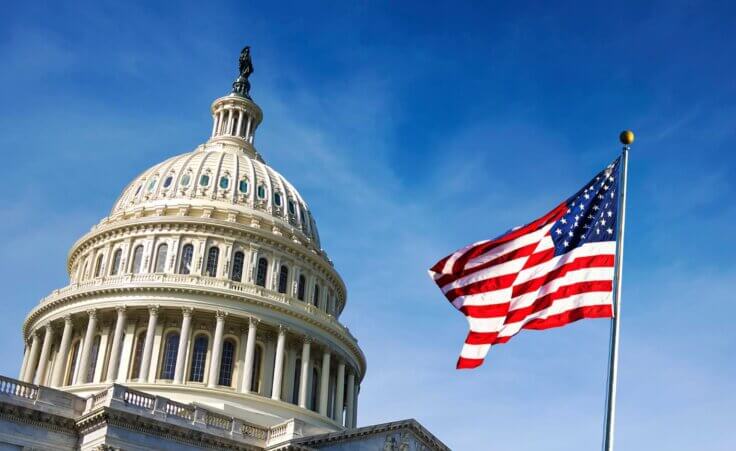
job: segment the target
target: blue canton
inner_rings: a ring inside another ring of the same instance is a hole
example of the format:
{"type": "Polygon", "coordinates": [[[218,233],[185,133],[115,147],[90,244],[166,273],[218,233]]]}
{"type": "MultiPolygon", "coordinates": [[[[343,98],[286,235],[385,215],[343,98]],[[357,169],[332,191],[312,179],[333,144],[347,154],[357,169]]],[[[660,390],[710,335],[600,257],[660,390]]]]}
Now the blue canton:
{"type": "Polygon", "coordinates": [[[589,242],[616,241],[616,227],[620,171],[620,158],[618,158],[598,174],[581,190],[567,200],[567,213],[552,226],[550,233],[555,245],[555,255],[564,254],[577,247],[589,242]]]}

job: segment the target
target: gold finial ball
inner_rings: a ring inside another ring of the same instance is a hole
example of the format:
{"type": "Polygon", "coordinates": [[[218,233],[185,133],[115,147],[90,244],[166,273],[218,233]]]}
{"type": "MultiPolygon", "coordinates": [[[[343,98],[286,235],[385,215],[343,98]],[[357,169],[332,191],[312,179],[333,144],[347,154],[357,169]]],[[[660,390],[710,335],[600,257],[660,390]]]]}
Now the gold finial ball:
{"type": "Polygon", "coordinates": [[[620,134],[619,138],[621,143],[625,145],[629,145],[633,143],[635,138],[635,137],[634,133],[630,130],[625,130],[620,133],[620,134]]]}

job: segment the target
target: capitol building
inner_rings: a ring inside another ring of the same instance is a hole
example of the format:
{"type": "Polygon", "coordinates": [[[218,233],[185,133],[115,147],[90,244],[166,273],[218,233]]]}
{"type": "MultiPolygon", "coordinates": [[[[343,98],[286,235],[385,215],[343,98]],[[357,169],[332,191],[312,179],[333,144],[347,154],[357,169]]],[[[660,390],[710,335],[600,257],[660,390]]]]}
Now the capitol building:
{"type": "Polygon", "coordinates": [[[212,126],[210,138],[192,151],[171,157],[141,172],[124,188],[109,213],[72,245],[66,262],[69,284],[46,295],[28,314],[21,328],[25,347],[19,378],[0,377],[0,450],[385,450],[408,451],[449,449],[414,419],[358,427],[361,384],[366,374],[366,358],[356,339],[340,319],[349,299],[346,285],[324,249],[311,209],[294,186],[266,162],[254,142],[264,114],[250,96],[251,57],[247,46],[240,56],[240,70],[231,92],[211,103],[212,126]]]}

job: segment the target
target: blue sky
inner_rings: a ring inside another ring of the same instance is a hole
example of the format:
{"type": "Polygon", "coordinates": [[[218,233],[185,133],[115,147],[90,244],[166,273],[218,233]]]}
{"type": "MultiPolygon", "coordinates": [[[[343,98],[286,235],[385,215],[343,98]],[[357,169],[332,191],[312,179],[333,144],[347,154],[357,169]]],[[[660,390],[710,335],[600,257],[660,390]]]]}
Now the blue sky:
{"type": "Polygon", "coordinates": [[[229,91],[241,46],[251,44],[255,66],[252,94],[266,114],[256,142],[265,159],[295,184],[313,208],[325,247],[349,286],[349,302],[343,320],[359,339],[368,359],[368,373],[361,390],[359,424],[415,417],[454,449],[590,451],[600,446],[608,340],[608,321],[592,320],[545,332],[525,332],[492,351],[481,370],[458,372],[453,367],[467,328],[466,320],[445,301],[426,275],[426,269],[442,256],[467,243],[487,238],[540,215],[575,191],[618,153],[617,132],[630,127],[638,133],[631,157],[623,307],[617,450],[733,450],[733,407],[736,402],[734,267],[735,178],[736,110],[736,11],[722,4],[701,2],[533,3],[495,4],[446,2],[434,4],[405,2],[296,2],[288,4],[237,2],[163,4],[122,2],[24,2],[5,5],[0,22],[0,146],[3,163],[0,181],[0,281],[5,301],[0,326],[0,373],[16,377],[22,353],[20,326],[25,315],[48,291],[66,284],[65,259],[70,245],[108,212],[122,188],[140,171],[167,157],[187,151],[209,137],[209,102],[229,91]]]}

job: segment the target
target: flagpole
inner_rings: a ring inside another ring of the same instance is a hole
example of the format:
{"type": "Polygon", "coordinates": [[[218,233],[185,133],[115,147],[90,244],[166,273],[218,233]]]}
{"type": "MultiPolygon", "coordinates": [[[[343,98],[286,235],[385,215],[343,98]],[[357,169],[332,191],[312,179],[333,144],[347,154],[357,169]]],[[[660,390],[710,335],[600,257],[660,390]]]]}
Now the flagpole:
{"type": "Polygon", "coordinates": [[[615,279],[613,298],[613,317],[611,321],[610,349],[609,354],[609,370],[607,384],[607,392],[603,451],[613,451],[614,439],[615,413],[618,369],[619,338],[620,328],[620,313],[624,242],[627,190],[628,159],[630,147],[634,140],[634,134],[629,129],[620,134],[620,141],[623,145],[620,181],[621,192],[619,197],[616,246],[615,279]]]}

